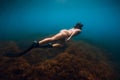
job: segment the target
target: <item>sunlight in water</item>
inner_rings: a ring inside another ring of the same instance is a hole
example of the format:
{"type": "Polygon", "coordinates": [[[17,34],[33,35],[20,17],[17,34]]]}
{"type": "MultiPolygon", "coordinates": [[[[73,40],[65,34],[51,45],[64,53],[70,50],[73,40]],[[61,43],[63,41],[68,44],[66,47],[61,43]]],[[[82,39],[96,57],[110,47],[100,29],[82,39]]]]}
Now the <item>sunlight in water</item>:
{"type": "Polygon", "coordinates": [[[59,3],[66,3],[68,1],[66,0],[55,0],[59,3]]]}

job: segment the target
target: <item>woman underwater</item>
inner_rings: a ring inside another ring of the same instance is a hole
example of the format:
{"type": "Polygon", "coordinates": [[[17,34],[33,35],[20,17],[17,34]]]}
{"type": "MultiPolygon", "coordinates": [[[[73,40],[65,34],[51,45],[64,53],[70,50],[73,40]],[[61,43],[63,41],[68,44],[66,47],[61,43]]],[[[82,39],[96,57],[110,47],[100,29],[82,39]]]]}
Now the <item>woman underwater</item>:
{"type": "Polygon", "coordinates": [[[22,52],[18,54],[10,54],[6,56],[13,57],[19,57],[23,55],[29,51],[34,48],[55,48],[64,47],[65,46],[65,42],[66,43],[74,36],[78,35],[82,30],[83,24],[79,23],[77,23],[73,28],[66,30],[68,29],[64,29],[60,30],[60,32],[55,35],[51,37],[46,38],[37,42],[38,41],[34,41],[33,43],[29,48],[22,52]]]}
{"type": "Polygon", "coordinates": [[[83,25],[81,23],[77,23],[73,28],[66,30],[68,29],[63,29],[58,33],[55,35],[51,37],[47,38],[44,39],[39,41],[38,44],[39,46],[42,45],[49,43],[52,43],[50,44],[52,48],[53,47],[63,47],[66,42],[70,40],[73,36],[78,35],[82,30],[83,25]]]}

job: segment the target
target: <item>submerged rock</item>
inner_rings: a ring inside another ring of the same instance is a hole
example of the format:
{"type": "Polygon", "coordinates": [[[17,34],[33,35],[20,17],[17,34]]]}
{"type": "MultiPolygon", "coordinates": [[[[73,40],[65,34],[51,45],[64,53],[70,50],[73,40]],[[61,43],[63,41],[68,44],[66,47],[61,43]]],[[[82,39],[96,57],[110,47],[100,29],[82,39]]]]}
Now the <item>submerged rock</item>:
{"type": "MultiPolygon", "coordinates": [[[[12,58],[1,56],[0,61],[0,80],[40,80],[113,80],[114,78],[114,72],[108,60],[104,54],[107,54],[99,48],[97,48],[91,45],[81,41],[79,42],[70,42],[68,43],[68,47],[65,49],[53,49],[55,48],[49,49],[51,48],[45,49],[37,48],[32,50],[27,54],[21,57],[17,58],[12,58]]],[[[19,51],[18,47],[15,45],[11,45],[14,47],[10,48],[1,49],[2,51],[1,53],[8,51],[15,50],[19,51]]]]}
{"type": "Polygon", "coordinates": [[[13,53],[17,53],[21,51],[20,50],[16,43],[13,41],[7,41],[9,42],[5,41],[1,41],[3,42],[0,42],[0,56],[1,56],[6,53],[11,53],[9,52],[13,53]]]}

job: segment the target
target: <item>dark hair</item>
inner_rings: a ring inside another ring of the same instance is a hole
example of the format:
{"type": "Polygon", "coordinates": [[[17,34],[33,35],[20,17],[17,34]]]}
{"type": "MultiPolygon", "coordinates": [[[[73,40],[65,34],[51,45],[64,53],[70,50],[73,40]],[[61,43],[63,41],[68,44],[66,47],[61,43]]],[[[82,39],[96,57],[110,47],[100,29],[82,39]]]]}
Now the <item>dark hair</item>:
{"type": "Polygon", "coordinates": [[[79,22],[80,23],[78,23],[73,27],[75,28],[82,29],[83,25],[83,24],[79,22]]]}

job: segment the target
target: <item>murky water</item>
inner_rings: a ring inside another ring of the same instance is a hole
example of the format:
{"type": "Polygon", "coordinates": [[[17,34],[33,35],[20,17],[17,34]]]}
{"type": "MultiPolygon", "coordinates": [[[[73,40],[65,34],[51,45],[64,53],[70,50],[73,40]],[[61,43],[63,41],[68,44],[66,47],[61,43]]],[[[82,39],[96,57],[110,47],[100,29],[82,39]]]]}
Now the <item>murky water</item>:
{"type": "Polygon", "coordinates": [[[57,33],[61,29],[67,29],[71,28],[78,22],[82,22],[84,25],[82,33],[74,38],[72,39],[78,40],[82,40],[102,48],[106,50],[111,53],[111,57],[115,62],[120,64],[119,62],[120,52],[119,47],[120,49],[120,23],[119,25],[120,17],[120,2],[117,0],[11,0],[13,1],[7,0],[1,0],[0,3],[0,40],[3,41],[16,41],[21,47],[23,42],[23,46],[30,44],[34,40],[40,40],[45,37],[50,36],[57,33]]]}

